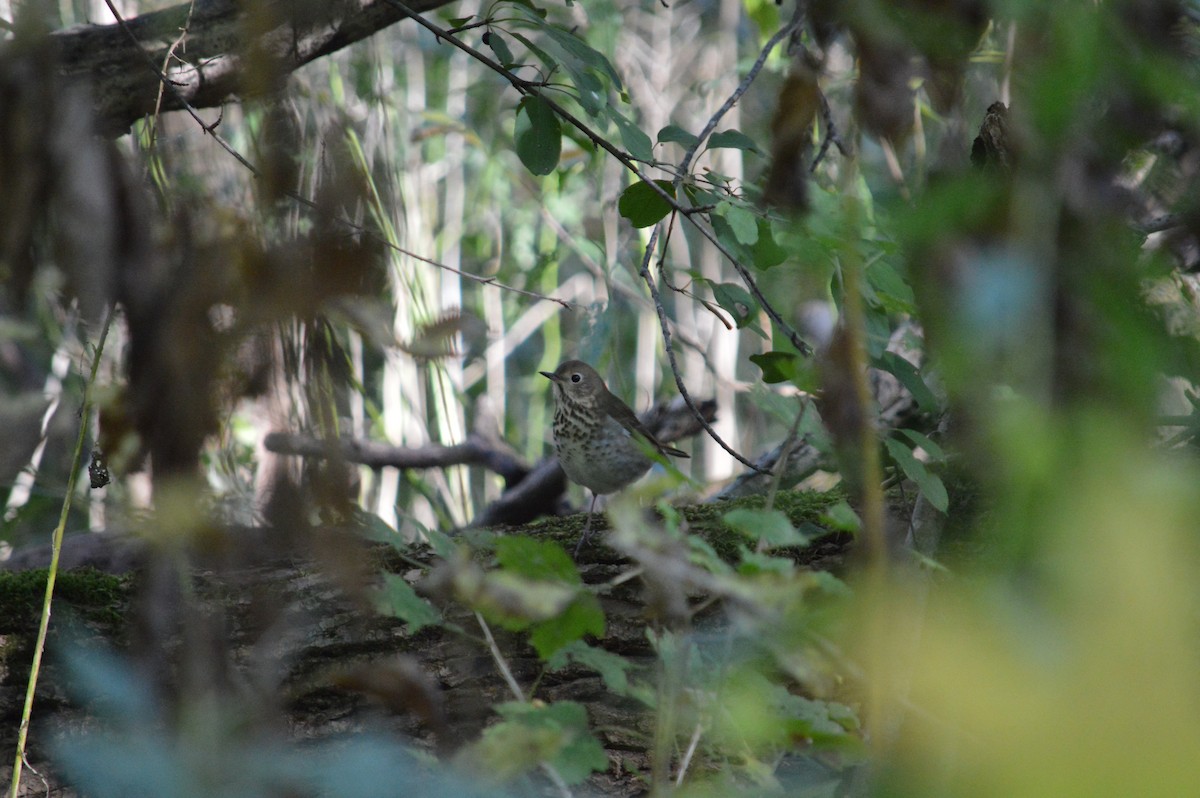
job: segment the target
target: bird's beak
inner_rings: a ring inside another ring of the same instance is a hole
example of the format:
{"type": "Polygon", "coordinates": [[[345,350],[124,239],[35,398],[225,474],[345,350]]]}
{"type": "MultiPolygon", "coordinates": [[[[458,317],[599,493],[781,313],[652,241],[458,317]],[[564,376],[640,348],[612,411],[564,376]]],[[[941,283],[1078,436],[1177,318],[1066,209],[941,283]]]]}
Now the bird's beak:
{"type": "Polygon", "coordinates": [[[553,382],[560,382],[562,378],[555,374],[549,372],[541,371],[540,374],[553,382]]]}

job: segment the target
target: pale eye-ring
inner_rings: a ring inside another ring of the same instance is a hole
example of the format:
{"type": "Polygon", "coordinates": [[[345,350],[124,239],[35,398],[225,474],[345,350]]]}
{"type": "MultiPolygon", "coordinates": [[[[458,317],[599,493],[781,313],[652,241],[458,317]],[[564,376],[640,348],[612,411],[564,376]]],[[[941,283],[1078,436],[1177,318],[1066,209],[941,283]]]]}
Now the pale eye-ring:
{"type": "Polygon", "coordinates": [[[577,384],[582,381],[582,375],[579,373],[573,373],[571,376],[571,382],[577,384]]]}

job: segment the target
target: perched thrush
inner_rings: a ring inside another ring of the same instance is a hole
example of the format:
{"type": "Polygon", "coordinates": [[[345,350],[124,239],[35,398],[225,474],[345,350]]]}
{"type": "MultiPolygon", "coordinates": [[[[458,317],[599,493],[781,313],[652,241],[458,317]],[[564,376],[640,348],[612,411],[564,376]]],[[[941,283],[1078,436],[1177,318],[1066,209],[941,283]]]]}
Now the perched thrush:
{"type": "Polygon", "coordinates": [[[556,451],[561,465],[568,478],[590,490],[592,497],[587,523],[575,550],[576,556],[588,538],[597,495],[616,492],[640,478],[649,470],[654,461],[645,449],[650,448],[665,456],[688,457],[687,453],[659,442],[642,426],[633,410],[608,390],[599,374],[587,364],[577,360],[569,360],[562,363],[555,372],[539,372],[552,381],[556,405],[553,427],[556,451]]]}

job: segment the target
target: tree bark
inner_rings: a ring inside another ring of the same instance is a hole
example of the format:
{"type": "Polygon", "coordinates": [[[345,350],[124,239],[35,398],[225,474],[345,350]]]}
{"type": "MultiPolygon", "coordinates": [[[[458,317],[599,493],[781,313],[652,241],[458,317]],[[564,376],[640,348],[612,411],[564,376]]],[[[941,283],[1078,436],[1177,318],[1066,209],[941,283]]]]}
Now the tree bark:
{"type": "MultiPolygon", "coordinates": [[[[364,39],[404,17],[395,8],[379,0],[343,0],[325,3],[295,3],[282,0],[243,3],[238,0],[195,0],[127,20],[122,24],[75,26],[49,34],[60,76],[90,83],[99,130],[112,137],[119,136],[141,117],[160,111],[213,107],[275,90],[291,72],[316,59],[364,39]],[[159,75],[164,73],[170,85],[165,87],[159,75]]],[[[447,5],[448,0],[412,0],[409,7],[417,13],[447,5]]]]}

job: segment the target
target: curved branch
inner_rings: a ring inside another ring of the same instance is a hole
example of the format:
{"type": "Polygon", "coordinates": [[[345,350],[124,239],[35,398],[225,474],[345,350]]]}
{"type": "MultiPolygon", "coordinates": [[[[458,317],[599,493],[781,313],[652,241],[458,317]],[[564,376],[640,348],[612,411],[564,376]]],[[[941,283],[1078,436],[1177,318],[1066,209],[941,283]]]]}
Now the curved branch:
{"type": "MultiPolygon", "coordinates": [[[[134,47],[122,25],[80,25],[53,32],[50,37],[62,76],[87,81],[93,86],[94,108],[101,131],[113,137],[123,134],[141,117],[154,113],[159,101],[159,77],[146,68],[146,56],[159,65],[166,62],[175,48],[167,76],[175,91],[162,94],[160,111],[213,107],[278,88],[278,79],[316,59],[364,39],[404,18],[395,8],[379,0],[352,0],[316,5],[274,1],[249,4],[235,0],[196,0],[129,19],[124,25],[139,44],[134,47]],[[187,30],[183,47],[177,46],[181,31],[187,30]]],[[[426,11],[448,4],[450,0],[413,0],[413,8],[426,11]]]]}

